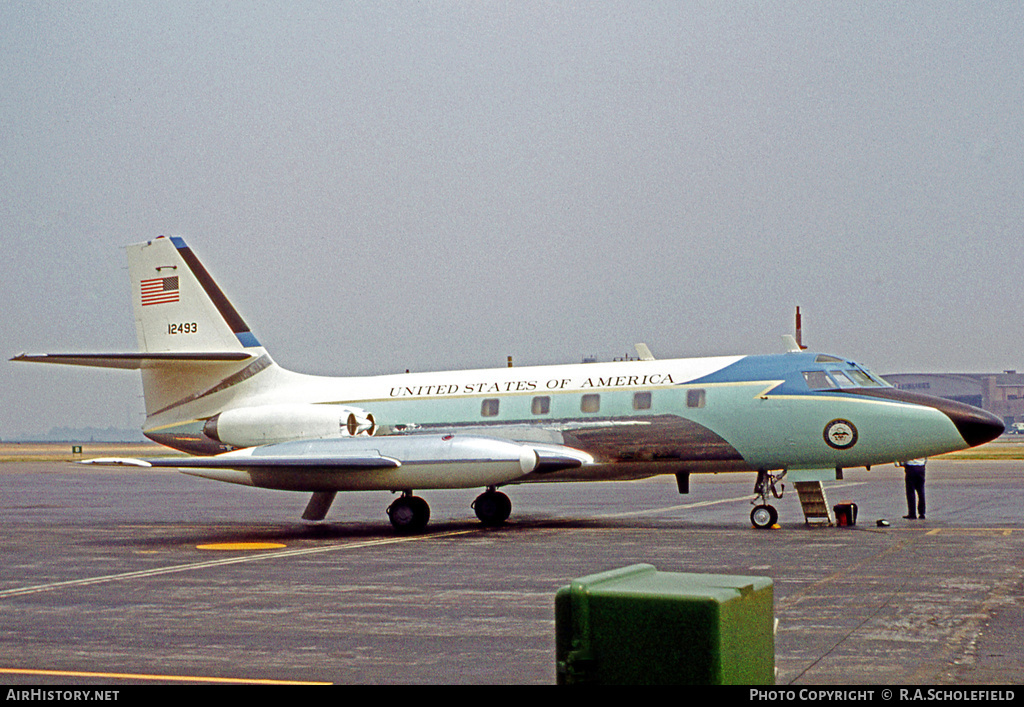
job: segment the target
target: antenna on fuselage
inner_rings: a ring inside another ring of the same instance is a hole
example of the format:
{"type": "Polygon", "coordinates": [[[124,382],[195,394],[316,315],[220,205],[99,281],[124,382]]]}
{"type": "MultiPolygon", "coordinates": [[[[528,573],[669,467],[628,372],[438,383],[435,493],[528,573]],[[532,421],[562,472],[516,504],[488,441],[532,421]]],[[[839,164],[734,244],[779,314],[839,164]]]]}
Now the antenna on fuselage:
{"type": "Polygon", "coordinates": [[[640,361],[653,361],[655,359],[646,343],[636,343],[634,346],[640,361]]]}
{"type": "Polygon", "coordinates": [[[802,321],[800,307],[796,306],[795,323],[795,340],[799,350],[803,350],[807,348],[803,343],[802,338],[802,321]]]}
{"type": "Polygon", "coordinates": [[[802,344],[802,325],[799,305],[796,309],[795,330],[795,335],[783,335],[782,337],[786,351],[790,353],[799,352],[808,348],[802,344]]]}

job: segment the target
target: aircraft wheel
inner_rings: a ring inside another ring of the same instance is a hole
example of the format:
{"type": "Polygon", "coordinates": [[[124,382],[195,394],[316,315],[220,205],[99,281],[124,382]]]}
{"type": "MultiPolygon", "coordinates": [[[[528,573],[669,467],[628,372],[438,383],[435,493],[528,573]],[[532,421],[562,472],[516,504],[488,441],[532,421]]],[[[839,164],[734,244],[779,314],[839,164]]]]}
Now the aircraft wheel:
{"type": "Polygon", "coordinates": [[[502,525],[510,516],[512,507],[510,499],[503,493],[496,491],[487,491],[476,498],[472,506],[479,520],[487,527],[494,527],[502,525]]]}
{"type": "Polygon", "coordinates": [[[759,505],[754,507],[750,515],[751,522],[755,528],[764,529],[772,527],[778,521],[778,514],[775,508],[770,505],[759,505]]]}
{"type": "Polygon", "coordinates": [[[386,510],[394,529],[400,532],[412,533],[422,531],[429,521],[430,513],[429,505],[420,497],[408,495],[395,500],[386,510]]]}

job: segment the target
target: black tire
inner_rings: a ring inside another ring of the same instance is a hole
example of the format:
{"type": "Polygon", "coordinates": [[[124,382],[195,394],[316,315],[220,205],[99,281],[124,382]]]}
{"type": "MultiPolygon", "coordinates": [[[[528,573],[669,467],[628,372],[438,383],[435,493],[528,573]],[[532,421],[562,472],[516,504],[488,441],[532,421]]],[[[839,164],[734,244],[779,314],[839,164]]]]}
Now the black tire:
{"type": "Polygon", "coordinates": [[[751,522],[754,527],[760,529],[764,529],[771,528],[778,521],[778,514],[775,508],[770,505],[763,504],[754,507],[750,515],[751,522]]]}
{"type": "Polygon", "coordinates": [[[413,533],[422,531],[429,522],[430,514],[429,506],[422,498],[414,496],[402,496],[391,504],[388,508],[387,513],[392,524],[396,531],[406,533],[413,533]]]}
{"type": "Polygon", "coordinates": [[[501,525],[507,520],[511,513],[512,503],[506,494],[496,491],[488,491],[480,495],[471,505],[482,524],[488,527],[496,527],[501,525]]]}

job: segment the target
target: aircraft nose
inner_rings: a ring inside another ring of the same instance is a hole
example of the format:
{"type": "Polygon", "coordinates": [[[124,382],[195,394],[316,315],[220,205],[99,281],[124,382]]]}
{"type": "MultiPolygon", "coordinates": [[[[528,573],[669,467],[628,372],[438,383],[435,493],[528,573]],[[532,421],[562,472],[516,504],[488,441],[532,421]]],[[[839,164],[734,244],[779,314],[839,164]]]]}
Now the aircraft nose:
{"type": "Polygon", "coordinates": [[[1005,426],[1002,420],[996,416],[986,411],[966,405],[951,409],[947,409],[943,406],[936,405],[936,407],[950,418],[967,444],[972,447],[984,444],[1000,436],[1005,431],[1005,426]]]}
{"type": "Polygon", "coordinates": [[[975,447],[991,441],[1001,435],[1005,429],[1004,423],[999,417],[982,409],[963,403],[939,397],[891,388],[863,388],[857,390],[857,394],[882,398],[932,407],[946,415],[953,423],[968,446],[975,447]]]}

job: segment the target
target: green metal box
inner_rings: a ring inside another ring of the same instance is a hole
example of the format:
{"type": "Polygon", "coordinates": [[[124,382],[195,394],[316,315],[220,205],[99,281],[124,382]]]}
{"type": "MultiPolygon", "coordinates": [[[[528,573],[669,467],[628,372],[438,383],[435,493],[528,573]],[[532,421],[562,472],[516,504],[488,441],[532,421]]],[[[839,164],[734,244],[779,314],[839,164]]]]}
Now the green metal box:
{"type": "Polygon", "coordinates": [[[774,684],[774,635],[773,584],[770,578],[760,577],[660,572],[650,565],[636,565],[579,578],[555,594],[557,683],[648,684],[774,684]]]}

